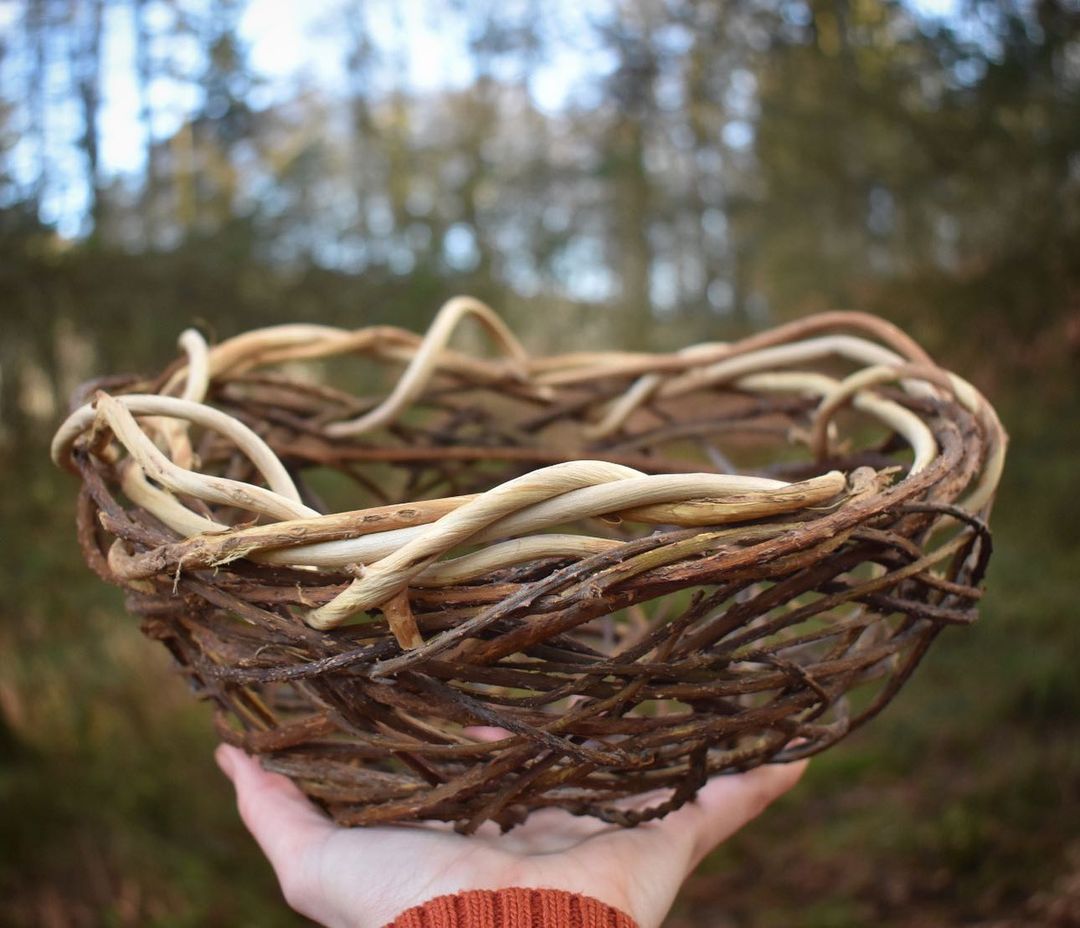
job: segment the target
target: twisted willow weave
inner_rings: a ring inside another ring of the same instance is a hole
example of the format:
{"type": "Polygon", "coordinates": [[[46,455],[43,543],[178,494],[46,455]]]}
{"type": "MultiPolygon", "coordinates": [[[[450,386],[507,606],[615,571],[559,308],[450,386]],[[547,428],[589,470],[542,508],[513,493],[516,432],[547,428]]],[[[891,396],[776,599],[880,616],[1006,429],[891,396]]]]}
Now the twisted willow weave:
{"type": "Polygon", "coordinates": [[[491,309],[459,297],[444,305],[425,337],[386,325],[352,331],[308,324],[266,328],[209,347],[193,330],[181,335],[182,357],[155,379],[109,378],[90,386],[54,439],[53,460],[82,477],[77,532],[88,563],[103,579],[122,586],[146,633],[166,645],[200,696],[213,703],[220,738],[260,755],[346,825],[441,818],[468,832],[489,819],[508,829],[535,809],[552,806],[630,826],[665,814],[691,799],[708,776],[816,754],[880,711],[897,692],[941,629],[972,622],[991,545],[985,523],[1002,467],[1006,438],[994,411],[971,385],[941,368],[897,327],[863,314],[827,312],[736,342],[697,345],[674,354],[590,352],[531,358],[491,309]],[[481,324],[498,352],[481,356],[448,348],[452,332],[469,316],[481,324]],[[366,396],[385,368],[394,386],[383,395],[366,396]]]}

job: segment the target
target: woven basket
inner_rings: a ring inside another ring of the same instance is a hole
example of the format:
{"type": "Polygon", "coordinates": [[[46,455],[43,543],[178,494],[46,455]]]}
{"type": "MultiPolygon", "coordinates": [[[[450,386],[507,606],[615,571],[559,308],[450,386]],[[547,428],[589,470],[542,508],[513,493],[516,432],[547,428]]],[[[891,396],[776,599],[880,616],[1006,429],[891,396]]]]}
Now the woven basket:
{"type": "Polygon", "coordinates": [[[549,805],[631,827],[687,803],[709,776],[816,754],[883,709],[945,626],[972,622],[991,545],[985,522],[1001,472],[1007,438],[991,406],[968,383],[938,367],[918,345],[891,324],[864,314],[827,312],[736,342],[697,345],[674,354],[593,352],[531,358],[491,309],[458,297],[445,305],[424,337],[390,326],[349,331],[311,324],[257,330],[210,347],[192,330],[179,339],[184,355],[155,379],[111,378],[88,386],[54,439],[53,460],[81,476],[77,532],[88,563],[102,578],[123,588],[147,635],[164,643],[200,696],[213,703],[220,738],[261,756],[264,767],[287,775],[343,825],[441,819],[467,832],[492,819],[506,829],[549,805]],[[481,323],[499,351],[493,359],[447,348],[457,324],[468,316],[481,323]],[[399,377],[386,395],[359,398],[341,386],[385,367],[399,377]],[[336,388],[323,360],[338,355],[336,388]]]}

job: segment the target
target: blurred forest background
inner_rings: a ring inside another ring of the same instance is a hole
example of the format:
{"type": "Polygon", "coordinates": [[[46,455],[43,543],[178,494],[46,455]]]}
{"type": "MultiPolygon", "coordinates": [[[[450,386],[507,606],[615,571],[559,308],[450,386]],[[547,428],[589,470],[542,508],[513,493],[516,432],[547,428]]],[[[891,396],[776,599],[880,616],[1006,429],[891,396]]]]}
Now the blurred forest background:
{"type": "Polygon", "coordinates": [[[815,762],[798,792],[708,860],[682,893],[669,927],[1080,926],[1080,489],[1080,2],[1072,0],[357,0],[30,0],[0,3],[0,510],[0,923],[23,926],[295,926],[212,764],[210,716],[171,674],[164,650],[142,639],[119,599],[84,568],[73,538],[74,481],[48,464],[46,445],[76,382],[98,373],[160,369],[188,324],[221,338],[257,325],[296,320],[423,327],[445,296],[469,291],[495,304],[536,350],[592,345],[664,348],[731,336],[822,308],[863,308],[896,321],[995,400],[1014,441],[995,518],[996,559],[981,623],[943,635],[908,688],[879,720],[815,762]]]}

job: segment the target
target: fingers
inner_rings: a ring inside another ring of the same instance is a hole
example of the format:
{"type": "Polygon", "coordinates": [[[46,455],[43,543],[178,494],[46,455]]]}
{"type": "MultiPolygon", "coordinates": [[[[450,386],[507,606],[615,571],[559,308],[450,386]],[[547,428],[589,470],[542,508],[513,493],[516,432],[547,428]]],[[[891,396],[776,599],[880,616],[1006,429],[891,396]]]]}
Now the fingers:
{"type": "Polygon", "coordinates": [[[512,736],[511,732],[501,727],[489,726],[467,726],[462,729],[464,735],[477,741],[484,742],[496,742],[512,736]]]}
{"type": "Polygon", "coordinates": [[[678,832],[687,829],[692,839],[691,868],[714,848],[759,815],[774,801],[794,787],[801,777],[808,763],[804,761],[783,764],[766,764],[745,773],[713,777],[701,790],[694,801],[661,821],[658,827],[678,832]]]}
{"type": "MultiPolygon", "coordinates": [[[[806,761],[781,765],[765,765],[746,773],[716,776],[705,785],[694,800],[661,819],[648,822],[636,828],[604,830],[582,839],[576,850],[588,860],[605,862],[605,868],[624,877],[620,890],[631,903],[623,907],[634,914],[642,925],[661,923],[686,877],[708,852],[762,812],[772,802],[795,785],[806,767],[806,761]]],[[[664,798],[663,791],[649,797],[639,797],[635,804],[648,806],[664,798]]]]}
{"type": "Polygon", "coordinates": [[[237,748],[222,744],[215,750],[215,758],[219,766],[232,782],[236,790],[238,807],[242,820],[270,861],[283,887],[288,885],[305,853],[337,829],[286,777],[265,771],[257,761],[237,748]]]}

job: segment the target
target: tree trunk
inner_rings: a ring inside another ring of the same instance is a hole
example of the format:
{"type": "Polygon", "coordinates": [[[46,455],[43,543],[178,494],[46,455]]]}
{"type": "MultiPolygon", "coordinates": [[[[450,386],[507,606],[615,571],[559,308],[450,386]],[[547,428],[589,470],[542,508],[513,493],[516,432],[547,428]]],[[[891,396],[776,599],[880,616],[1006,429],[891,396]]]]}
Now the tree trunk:
{"type": "Polygon", "coordinates": [[[100,107],[100,83],[103,12],[104,0],[88,0],[86,7],[79,7],[79,16],[85,8],[87,20],[77,54],[77,93],[82,112],[83,132],[80,142],[85,157],[87,181],[90,197],[90,214],[92,222],[92,238],[97,239],[102,233],[102,216],[104,204],[99,154],[99,133],[97,123],[98,111],[100,107]]]}

